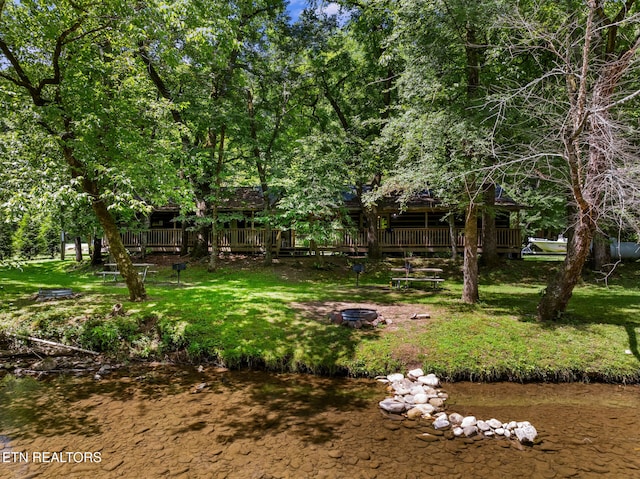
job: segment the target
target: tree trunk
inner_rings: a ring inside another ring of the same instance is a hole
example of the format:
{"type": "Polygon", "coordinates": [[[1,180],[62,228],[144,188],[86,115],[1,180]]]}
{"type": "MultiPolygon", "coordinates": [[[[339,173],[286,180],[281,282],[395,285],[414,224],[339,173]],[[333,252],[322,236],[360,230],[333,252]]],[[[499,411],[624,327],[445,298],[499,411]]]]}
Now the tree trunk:
{"type": "Polygon", "coordinates": [[[448,218],[449,233],[451,250],[451,259],[456,260],[458,255],[457,240],[456,228],[455,223],[455,217],[452,210],[450,212],[448,218]]]}
{"type": "Polygon", "coordinates": [[[564,263],[556,275],[550,280],[538,305],[538,319],[542,321],[556,320],[566,309],[574,288],[581,276],[583,266],[588,256],[591,243],[595,229],[595,224],[585,212],[579,212],[580,217],[574,233],[568,240],[567,253],[564,263]]]}
{"type": "Polygon", "coordinates": [[[602,271],[605,265],[611,264],[611,251],[609,238],[604,233],[596,233],[594,237],[592,254],[593,262],[593,269],[596,271],[602,271]]]}
{"type": "Polygon", "coordinates": [[[495,201],[496,187],[494,183],[487,186],[483,192],[483,199],[484,207],[482,213],[482,255],[481,259],[483,264],[489,268],[493,268],[499,263],[499,259],[497,249],[497,233],[495,217],[495,201]]]}
{"type": "Polygon", "coordinates": [[[367,220],[366,233],[368,251],[367,255],[370,259],[377,260],[382,259],[382,252],[378,237],[378,220],[377,207],[373,206],[371,207],[365,207],[364,210],[365,216],[367,220]]]}
{"type": "Polygon", "coordinates": [[[264,262],[265,265],[271,265],[273,261],[273,251],[272,230],[271,221],[268,213],[267,212],[268,217],[265,223],[264,234],[264,255],[265,253],[264,262]]]}
{"type": "Polygon", "coordinates": [[[83,258],[82,249],[82,241],[81,237],[77,236],[74,238],[75,254],[75,258],[76,262],[82,262],[83,258]]]}
{"type": "Polygon", "coordinates": [[[478,282],[478,232],[477,223],[478,217],[477,206],[472,200],[467,208],[465,223],[464,257],[463,270],[463,285],[462,302],[472,304],[479,301],[478,282]]]}
{"type": "Polygon", "coordinates": [[[129,293],[129,299],[132,301],[141,301],[147,298],[145,287],[132,263],[130,256],[124,246],[117,226],[113,217],[102,200],[97,199],[92,202],[92,206],[95,213],[103,228],[109,244],[110,253],[118,266],[118,269],[125,280],[129,293]]]}
{"type": "Polygon", "coordinates": [[[103,264],[102,257],[102,237],[98,235],[93,235],[93,245],[91,257],[91,266],[97,266],[103,264]]]}
{"type": "Polygon", "coordinates": [[[212,211],[211,238],[211,251],[209,259],[208,268],[208,272],[213,272],[217,270],[218,264],[219,251],[218,234],[219,236],[218,227],[218,200],[217,198],[213,200],[212,211]]]}
{"type": "Polygon", "coordinates": [[[61,247],[60,253],[60,257],[61,261],[65,261],[66,247],[66,239],[65,237],[66,235],[64,231],[64,227],[63,227],[61,232],[60,239],[60,249],[61,247]]]}
{"type": "Polygon", "coordinates": [[[194,259],[200,259],[206,257],[209,253],[208,248],[209,244],[208,237],[211,230],[209,226],[204,223],[208,220],[207,216],[207,205],[205,199],[198,199],[196,202],[196,221],[195,242],[191,250],[191,257],[194,259]]]}
{"type": "Polygon", "coordinates": [[[185,222],[183,220],[181,228],[181,239],[182,237],[180,248],[180,256],[187,256],[189,253],[190,248],[189,241],[189,233],[186,226],[185,222]]]}

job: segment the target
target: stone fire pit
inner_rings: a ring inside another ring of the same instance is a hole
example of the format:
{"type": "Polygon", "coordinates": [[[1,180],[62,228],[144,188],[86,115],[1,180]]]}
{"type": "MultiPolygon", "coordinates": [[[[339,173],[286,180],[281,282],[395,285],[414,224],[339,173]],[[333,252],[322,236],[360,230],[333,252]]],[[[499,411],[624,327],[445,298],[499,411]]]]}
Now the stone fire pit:
{"type": "Polygon", "coordinates": [[[339,311],[335,311],[330,314],[331,321],[335,324],[341,324],[345,326],[357,329],[364,327],[375,327],[381,323],[387,324],[383,317],[375,309],[361,308],[349,308],[339,311]]]}

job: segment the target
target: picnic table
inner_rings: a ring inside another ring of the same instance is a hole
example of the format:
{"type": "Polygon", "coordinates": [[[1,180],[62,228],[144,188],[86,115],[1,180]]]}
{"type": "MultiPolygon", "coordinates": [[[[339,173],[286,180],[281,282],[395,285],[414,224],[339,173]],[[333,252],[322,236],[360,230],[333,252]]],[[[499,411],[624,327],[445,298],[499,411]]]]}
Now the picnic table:
{"type": "Polygon", "coordinates": [[[413,282],[426,282],[431,283],[434,288],[438,287],[439,284],[445,281],[440,275],[444,271],[440,268],[415,268],[408,266],[410,267],[396,268],[391,268],[391,272],[403,272],[405,276],[397,276],[391,278],[392,283],[395,283],[395,288],[400,288],[403,282],[406,289],[413,282]]]}
{"type": "MultiPolygon", "coordinates": [[[[122,274],[117,270],[118,265],[115,263],[106,263],[104,266],[109,269],[102,271],[97,272],[98,275],[102,275],[103,279],[103,283],[107,277],[113,277],[114,281],[117,282],[117,278],[122,274]]],[[[142,281],[145,282],[147,275],[150,271],[150,268],[157,266],[152,263],[133,263],[134,267],[141,270],[137,273],[142,277],[142,281]]]]}

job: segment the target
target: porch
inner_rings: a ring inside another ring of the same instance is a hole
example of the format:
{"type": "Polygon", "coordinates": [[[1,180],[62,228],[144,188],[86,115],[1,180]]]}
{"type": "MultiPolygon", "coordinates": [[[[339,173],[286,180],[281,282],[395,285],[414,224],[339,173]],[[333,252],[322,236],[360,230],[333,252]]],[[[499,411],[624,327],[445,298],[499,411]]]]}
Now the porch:
{"type": "MultiPolygon", "coordinates": [[[[404,253],[421,254],[444,253],[450,251],[450,229],[445,228],[396,228],[379,231],[378,238],[383,253],[404,253]]],[[[182,249],[184,235],[180,229],[152,229],[145,232],[123,232],[122,237],[126,248],[132,251],[179,253],[182,249]]],[[[232,228],[218,231],[217,242],[221,252],[229,254],[233,253],[258,254],[264,252],[265,230],[254,228],[232,228]]],[[[365,254],[367,250],[366,231],[335,230],[329,239],[316,245],[318,250],[326,252],[340,252],[350,254],[365,254]]],[[[303,255],[311,253],[312,246],[309,238],[291,231],[272,230],[272,243],[275,254],[303,255]]],[[[520,254],[522,246],[521,230],[512,228],[498,228],[496,233],[499,254],[520,254]]],[[[464,246],[464,228],[454,229],[456,245],[460,251],[464,246]]],[[[195,235],[189,231],[186,236],[189,248],[195,244],[195,235]]],[[[482,231],[479,230],[478,248],[482,249],[482,231]]],[[[212,238],[208,237],[209,245],[212,238]]]]}

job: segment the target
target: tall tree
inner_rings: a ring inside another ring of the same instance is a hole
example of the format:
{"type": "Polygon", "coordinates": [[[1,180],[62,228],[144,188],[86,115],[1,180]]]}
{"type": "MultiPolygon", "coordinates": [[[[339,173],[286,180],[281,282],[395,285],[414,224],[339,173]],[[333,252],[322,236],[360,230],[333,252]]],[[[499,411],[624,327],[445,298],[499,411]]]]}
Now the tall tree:
{"type": "MultiPolygon", "coordinates": [[[[490,141],[492,133],[484,124],[488,114],[483,104],[492,82],[496,66],[491,63],[487,53],[491,18],[495,18],[498,5],[494,0],[471,3],[454,0],[425,1],[405,2],[397,12],[397,22],[391,42],[397,54],[404,56],[406,67],[398,81],[402,107],[385,132],[388,141],[397,144],[399,153],[396,168],[380,192],[403,191],[405,199],[417,191],[429,190],[454,212],[464,211],[465,223],[463,301],[472,303],[478,301],[478,217],[484,206],[485,224],[493,224],[492,209],[495,196],[494,181],[486,172],[492,160],[490,141]]],[[[495,254],[495,237],[487,241],[487,258],[495,254]]],[[[492,235],[492,228],[485,231],[492,235]]]]}
{"type": "Polygon", "coordinates": [[[54,139],[61,153],[66,172],[82,194],[90,199],[93,211],[103,227],[111,252],[126,282],[131,300],[138,301],[146,298],[146,291],[121,240],[114,212],[125,210],[135,205],[144,206],[138,195],[146,192],[151,200],[158,199],[176,183],[171,183],[172,173],[166,170],[166,157],[171,151],[171,131],[158,129],[165,112],[155,101],[133,58],[122,25],[136,13],[124,2],[113,1],[96,3],[22,1],[8,3],[1,1],[0,6],[0,60],[4,67],[0,72],[3,89],[2,101],[17,103],[20,112],[54,139]],[[166,179],[161,183],[154,181],[158,174],[166,179]]]}
{"type": "Polygon", "coordinates": [[[313,11],[306,12],[302,19],[310,36],[309,49],[309,72],[313,74],[323,102],[333,111],[334,122],[330,125],[322,124],[323,133],[338,129],[342,131],[333,134],[334,138],[345,138],[344,159],[348,167],[349,177],[344,180],[355,189],[365,217],[368,256],[376,259],[381,257],[378,231],[379,221],[376,201],[366,201],[366,194],[379,186],[392,161],[392,156],[389,151],[379,145],[382,132],[391,115],[397,99],[395,82],[402,58],[388,54],[384,41],[391,31],[393,19],[390,1],[373,1],[359,2],[341,1],[344,12],[343,19],[313,11]]]}
{"type": "Polygon", "coordinates": [[[589,0],[584,2],[533,2],[521,5],[505,24],[513,43],[514,65],[525,55],[534,57],[540,68],[539,76],[529,76],[526,83],[502,97],[501,106],[514,106],[530,115],[540,126],[533,150],[519,156],[512,153],[509,164],[526,162],[528,171],[537,173],[539,177],[560,185],[559,194],[569,197],[572,211],[571,230],[566,257],[556,276],[550,280],[538,306],[539,320],[553,320],[565,311],[589,254],[593,238],[604,224],[628,225],[637,228],[640,224],[638,212],[638,132],[628,127],[628,118],[624,110],[631,102],[637,106],[640,89],[638,83],[638,52],[640,48],[640,18],[638,2],[634,0],[621,1],[589,0]]]}

